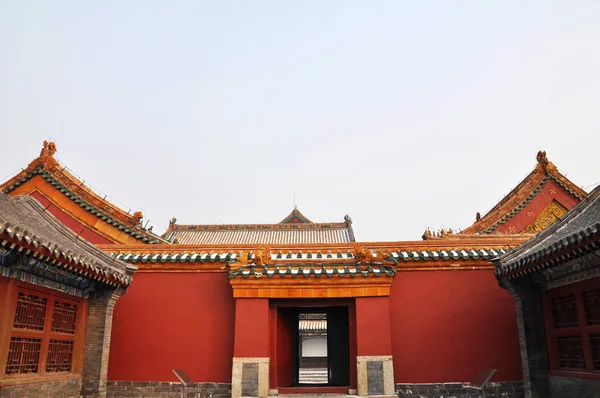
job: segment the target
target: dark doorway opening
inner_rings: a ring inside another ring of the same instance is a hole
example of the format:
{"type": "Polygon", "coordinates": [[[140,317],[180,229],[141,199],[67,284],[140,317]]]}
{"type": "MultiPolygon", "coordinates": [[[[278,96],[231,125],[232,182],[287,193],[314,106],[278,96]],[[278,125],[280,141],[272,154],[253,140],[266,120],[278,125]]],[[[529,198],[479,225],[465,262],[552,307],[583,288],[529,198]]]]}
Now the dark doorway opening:
{"type": "Polygon", "coordinates": [[[277,359],[278,387],[327,387],[350,386],[350,340],[349,307],[345,306],[336,307],[277,307],[277,359]]]}

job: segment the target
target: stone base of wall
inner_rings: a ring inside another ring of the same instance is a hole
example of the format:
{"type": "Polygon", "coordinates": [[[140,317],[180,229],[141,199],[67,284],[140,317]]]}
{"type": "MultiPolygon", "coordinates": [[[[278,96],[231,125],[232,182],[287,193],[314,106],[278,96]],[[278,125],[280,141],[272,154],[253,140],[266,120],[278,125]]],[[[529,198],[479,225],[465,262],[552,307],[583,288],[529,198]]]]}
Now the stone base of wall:
{"type": "MultiPolygon", "coordinates": [[[[431,384],[396,384],[396,393],[401,398],[479,398],[483,397],[483,392],[472,388],[468,388],[462,383],[435,383],[431,384]]],[[[485,388],[486,398],[524,398],[524,391],[523,382],[495,382],[489,383],[485,388]]]]}
{"type": "Polygon", "coordinates": [[[6,386],[0,387],[0,397],[5,398],[19,398],[42,397],[53,397],[76,398],[80,398],[81,383],[81,379],[74,379],[70,380],[64,380],[49,382],[30,383],[11,386],[6,386]]]}
{"type": "Polygon", "coordinates": [[[600,380],[576,378],[570,377],[550,376],[549,378],[551,391],[553,397],[568,398],[600,398],[600,380]]]}
{"type": "MultiPolygon", "coordinates": [[[[107,384],[107,397],[118,398],[146,397],[159,398],[181,398],[183,387],[181,383],[171,382],[147,382],[109,381],[107,384]]],[[[185,392],[183,396],[186,398],[231,398],[231,385],[228,383],[194,383],[185,387],[185,392]]]]}

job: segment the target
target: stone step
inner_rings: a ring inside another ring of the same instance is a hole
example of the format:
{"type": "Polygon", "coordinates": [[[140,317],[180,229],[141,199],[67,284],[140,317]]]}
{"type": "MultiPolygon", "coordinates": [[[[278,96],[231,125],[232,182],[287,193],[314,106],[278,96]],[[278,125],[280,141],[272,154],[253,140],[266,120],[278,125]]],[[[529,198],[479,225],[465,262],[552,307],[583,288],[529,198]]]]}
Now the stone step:
{"type": "Polygon", "coordinates": [[[328,381],[328,370],[325,368],[314,368],[310,369],[299,369],[299,382],[303,384],[326,384],[328,381]]]}

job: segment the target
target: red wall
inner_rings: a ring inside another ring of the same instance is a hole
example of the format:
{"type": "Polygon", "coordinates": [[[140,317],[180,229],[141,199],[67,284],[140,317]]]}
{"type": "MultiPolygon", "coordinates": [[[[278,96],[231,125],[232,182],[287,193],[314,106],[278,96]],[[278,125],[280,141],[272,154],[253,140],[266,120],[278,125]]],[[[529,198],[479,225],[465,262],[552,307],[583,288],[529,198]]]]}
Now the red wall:
{"type": "Polygon", "coordinates": [[[207,382],[231,382],[234,334],[235,306],[231,287],[225,273],[139,273],[134,276],[134,281],[127,293],[118,300],[114,312],[108,376],[110,381],[177,381],[171,369],[180,368],[187,372],[194,381],[207,382]]]}
{"type": "Polygon", "coordinates": [[[28,194],[32,197],[39,201],[44,207],[67,227],[91,243],[96,244],[109,244],[113,242],[100,235],[71,216],[55,205],[47,198],[39,192],[35,191],[28,194]]]}
{"type": "Polygon", "coordinates": [[[389,297],[371,297],[369,298],[356,298],[357,344],[358,356],[371,356],[392,355],[391,339],[389,297]]]}
{"type": "Polygon", "coordinates": [[[235,346],[234,357],[269,357],[269,299],[236,299],[235,340],[235,346]]]}
{"type": "Polygon", "coordinates": [[[390,304],[392,342],[395,382],[433,383],[438,382],[458,382],[471,381],[482,368],[494,368],[498,370],[492,381],[511,381],[522,380],[520,356],[515,305],[510,294],[498,286],[491,271],[440,271],[398,272],[393,283],[390,304]]]}

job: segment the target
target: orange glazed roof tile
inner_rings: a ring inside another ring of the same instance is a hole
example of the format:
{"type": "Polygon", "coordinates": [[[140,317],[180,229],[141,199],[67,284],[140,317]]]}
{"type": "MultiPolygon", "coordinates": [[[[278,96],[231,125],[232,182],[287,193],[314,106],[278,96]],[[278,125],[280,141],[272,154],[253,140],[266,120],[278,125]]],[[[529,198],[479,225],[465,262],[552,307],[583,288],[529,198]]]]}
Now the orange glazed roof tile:
{"type": "Polygon", "coordinates": [[[482,217],[477,213],[477,221],[459,234],[463,235],[486,234],[494,233],[498,227],[516,215],[541,191],[543,187],[548,181],[552,180],[559,184],[568,194],[579,200],[583,199],[587,194],[584,190],[578,187],[557,170],[556,166],[547,159],[545,151],[539,151],[537,155],[537,164],[534,170],[495,206],[486,214],[482,217]]]}
{"type": "Polygon", "coordinates": [[[295,208],[284,220],[277,224],[235,224],[213,225],[182,225],[176,224],[176,219],[171,220],[169,227],[164,236],[169,242],[181,244],[212,245],[261,244],[289,244],[346,243],[355,241],[351,220],[347,215],[344,222],[338,223],[313,223],[295,208]]]}
{"type": "Polygon", "coordinates": [[[165,241],[159,237],[141,228],[142,212],[137,212],[130,214],[109,202],[89,188],[80,180],[60,165],[53,156],[56,151],[56,143],[44,141],[44,145],[39,157],[34,160],[23,170],[15,176],[0,186],[0,191],[9,194],[38,175],[77,205],[117,229],[144,243],[160,243],[165,241]]]}

